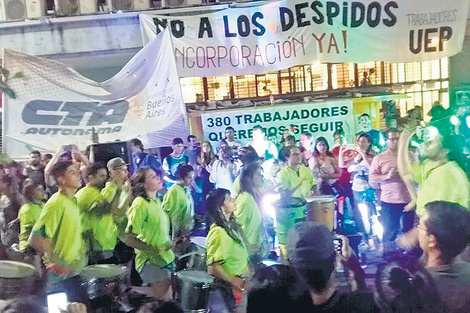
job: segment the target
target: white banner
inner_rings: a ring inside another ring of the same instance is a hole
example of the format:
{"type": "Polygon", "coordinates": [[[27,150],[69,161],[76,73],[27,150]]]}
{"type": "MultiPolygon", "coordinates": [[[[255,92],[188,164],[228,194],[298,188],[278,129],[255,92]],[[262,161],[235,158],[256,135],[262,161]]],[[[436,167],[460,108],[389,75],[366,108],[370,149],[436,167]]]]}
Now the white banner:
{"type": "Polygon", "coordinates": [[[148,44],[114,77],[102,83],[98,83],[84,77],[72,69],[58,62],[5,50],[4,55],[4,66],[11,74],[22,72],[25,78],[11,80],[11,87],[17,94],[16,100],[4,96],[3,117],[3,152],[14,158],[23,158],[33,150],[52,152],[64,144],[76,144],[83,150],[91,141],[92,128],[98,133],[100,142],[141,138],[146,148],[165,146],[171,146],[171,140],[175,137],[185,138],[189,133],[186,110],[182,97],[169,31],[165,31],[148,44]]]}
{"type": "Polygon", "coordinates": [[[312,135],[314,139],[322,136],[327,139],[331,147],[333,147],[333,132],[338,129],[343,129],[346,135],[353,138],[355,131],[354,115],[352,109],[352,100],[337,100],[339,101],[307,103],[295,103],[283,106],[254,108],[239,110],[228,110],[221,112],[207,113],[201,114],[201,119],[203,127],[204,138],[209,141],[214,145],[217,141],[225,138],[225,128],[231,125],[235,130],[235,136],[237,140],[244,144],[250,143],[252,136],[252,130],[254,126],[259,125],[266,129],[266,135],[270,140],[274,140],[279,143],[284,131],[288,129],[291,125],[295,125],[296,129],[295,139],[300,139],[300,134],[308,132],[312,135]]]}
{"type": "Polygon", "coordinates": [[[168,24],[174,37],[174,52],[180,76],[207,76],[260,74],[284,69],[297,65],[319,62],[360,62],[379,61],[402,62],[417,62],[433,60],[454,55],[461,51],[464,38],[470,0],[399,0],[395,1],[383,0],[374,1],[366,0],[306,1],[294,0],[257,3],[249,3],[250,7],[229,7],[216,11],[207,11],[180,14],[176,11],[164,16],[162,12],[140,14],[140,18],[144,43],[148,42],[168,24]]]}

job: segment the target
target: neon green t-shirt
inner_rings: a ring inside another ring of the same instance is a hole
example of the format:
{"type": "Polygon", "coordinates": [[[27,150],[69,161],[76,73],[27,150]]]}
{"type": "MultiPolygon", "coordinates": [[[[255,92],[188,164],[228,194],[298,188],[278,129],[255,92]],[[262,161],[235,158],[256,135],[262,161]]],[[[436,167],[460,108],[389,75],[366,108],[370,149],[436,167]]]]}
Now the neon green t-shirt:
{"type": "MultiPolygon", "coordinates": [[[[170,242],[169,232],[170,228],[169,219],[167,215],[163,210],[160,200],[154,199],[149,201],[141,197],[136,197],[128,211],[128,225],[125,232],[135,235],[140,240],[148,245],[162,249],[167,246],[170,242]]],[[[173,262],[176,257],[171,249],[161,253],[153,251],[147,251],[135,249],[136,253],[136,269],[141,272],[147,261],[158,266],[163,267],[173,262]]]]}
{"type": "MultiPolygon", "coordinates": [[[[107,182],[105,186],[101,191],[102,196],[105,198],[108,203],[112,203],[115,197],[119,195],[119,206],[122,206],[129,196],[129,194],[124,191],[112,182],[107,182]]],[[[123,234],[127,225],[127,215],[123,214],[122,216],[114,216],[114,220],[118,229],[119,234],[123,234]]],[[[124,208],[127,212],[128,207],[124,208]]]]}
{"type": "Polygon", "coordinates": [[[262,219],[261,214],[259,210],[258,205],[252,195],[247,192],[243,192],[238,195],[235,201],[236,205],[236,211],[233,213],[238,223],[241,227],[245,234],[246,239],[251,246],[249,249],[251,254],[258,252],[263,243],[262,226],[262,219]]]}
{"type": "Polygon", "coordinates": [[[89,249],[96,251],[112,251],[117,243],[118,235],[118,230],[114,220],[113,215],[109,212],[110,208],[109,204],[101,194],[99,188],[88,185],[78,191],[75,196],[77,200],[77,204],[80,209],[82,224],[82,230],[84,234],[90,234],[91,238],[85,238],[90,240],[90,245],[89,249]]]}
{"type": "Polygon", "coordinates": [[[20,209],[18,214],[18,218],[20,222],[20,226],[19,245],[20,251],[25,251],[29,246],[29,242],[28,240],[34,225],[38,219],[44,206],[44,202],[36,203],[31,203],[31,202],[23,205],[20,209]]]}
{"type": "Polygon", "coordinates": [[[163,198],[163,208],[170,218],[173,233],[176,237],[189,234],[194,227],[194,205],[192,197],[188,188],[183,187],[178,184],[174,184],[165,194],[163,198]]]}
{"type": "Polygon", "coordinates": [[[279,171],[276,177],[277,182],[282,188],[287,189],[291,189],[297,186],[303,179],[303,182],[300,187],[295,190],[291,196],[296,197],[304,198],[311,192],[312,187],[316,185],[316,181],[312,173],[309,168],[303,165],[300,165],[297,171],[286,165],[279,171]]]}
{"type": "Polygon", "coordinates": [[[470,187],[468,179],[465,173],[456,162],[450,161],[443,164],[428,160],[424,160],[422,163],[412,163],[412,174],[414,179],[419,185],[416,204],[416,213],[419,217],[423,215],[425,211],[425,205],[430,202],[437,201],[445,201],[457,203],[464,207],[469,208],[470,194],[470,187]]]}
{"type": "Polygon", "coordinates": [[[80,211],[74,199],[66,196],[59,191],[53,195],[45,204],[40,216],[33,228],[32,233],[33,236],[41,236],[50,239],[54,246],[54,255],[49,259],[45,259],[46,264],[52,262],[67,266],[76,273],[79,274],[87,262],[86,257],[86,248],[82,236],[82,229],[80,219],[80,211]]]}
{"type": "Polygon", "coordinates": [[[248,265],[249,255],[247,249],[242,245],[238,243],[232,238],[228,234],[222,227],[212,224],[207,236],[206,247],[206,265],[220,264],[225,271],[232,276],[239,276],[243,274],[248,265]]]}
{"type": "Polygon", "coordinates": [[[240,184],[241,179],[241,175],[238,175],[235,179],[233,183],[233,187],[234,195],[235,197],[239,195],[241,190],[241,182],[240,184]]]}

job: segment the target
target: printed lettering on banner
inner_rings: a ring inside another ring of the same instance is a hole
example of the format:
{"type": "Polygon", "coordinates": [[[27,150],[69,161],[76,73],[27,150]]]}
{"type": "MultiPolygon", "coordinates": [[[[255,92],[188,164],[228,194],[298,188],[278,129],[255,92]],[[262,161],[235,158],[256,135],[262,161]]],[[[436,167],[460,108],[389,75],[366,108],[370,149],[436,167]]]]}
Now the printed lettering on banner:
{"type": "Polygon", "coordinates": [[[252,130],[254,126],[259,125],[263,127],[266,131],[266,136],[279,142],[285,130],[289,129],[289,125],[294,125],[296,129],[295,137],[299,140],[301,133],[310,133],[315,138],[322,136],[326,138],[332,147],[333,141],[333,134],[335,130],[343,129],[347,137],[353,138],[355,131],[354,119],[351,100],[341,100],[337,101],[312,103],[294,103],[290,105],[239,110],[227,110],[222,112],[206,113],[202,114],[201,117],[203,127],[204,139],[214,143],[225,138],[225,128],[231,125],[235,130],[235,138],[244,144],[246,144],[252,140],[252,130]]]}
{"type": "Polygon", "coordinates": [[[139,14],[144,42],[147,42],[164,29],[169,28],[173,36],[174,52],[180,76],[207,76],[260,74],[289,68],[297,65],[324,62],[334,62],[339,63],[354,62],[359,63],[373,61],[406,62],[417,62],[433,60],[454,55],[461,51],[464,39],[469,5],[469,0],[427,0],[327,1],[278,1],[256,4],[246,7],[229,6],[222,9],[218,6],[210,7],[203,6],[204,12],[180,15],[176,11],[167,16],[160,12],[139,14]]]}
{"type": "Polygon", "coordinates": [[[53,152],[63,145],[77,144],[81,150],[90,144],[93,131],[98,134],[100,142],[105,142],[138,138],[142,140],[146,148],[170,146],[172,138],[189,135],[189,129],[186,110],[182,96],[178,74],[172,51],[171,39],[169,31],[164,31],[147,45],[117,74],[106,82],[98,83],[88,79],[58,62],[39,57],[22,54],[7,50],[4,54],[4,66],[13,72],[23,72],[24,79],[12,80],[11,87],[17,94],[16,100],[5,96],[3,128],[3,152],[14,158],[23,158],[28,156],[30,151],[37,150],[45,152],[53,152]]]}

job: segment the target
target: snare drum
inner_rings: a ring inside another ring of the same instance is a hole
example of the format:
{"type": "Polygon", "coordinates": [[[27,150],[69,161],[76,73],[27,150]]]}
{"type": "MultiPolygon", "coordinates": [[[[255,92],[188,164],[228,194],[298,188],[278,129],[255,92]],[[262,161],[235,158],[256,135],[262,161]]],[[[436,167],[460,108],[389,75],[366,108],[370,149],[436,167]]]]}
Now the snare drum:
{"type": "Polygon", "coordinates": [[[307,198],[307,213],[306,220],[318,222],[323,224],[327,226],[331,230],[333,230],[334,226],[335,205],[336,197],[332,196],[328,196],[315,196],[307,198]]]}
{"type": "Polygon", "coordinates": [[[98,265],[93,265],[85,267],[80,275],[86,285],[88,296],[92,299],[103,296],[112,296],[110,297],[118,296],[127,288],[126,279],[127,270],[125,266],[110,264],[102,264],[98,265]]]}
{"type": "Polygon", "coordinates": [[[304,221],[306,212],[306,202],[304,199],[296,197],[291,197],[286,199],[281,199],[275,202],[274,206],[276,210],[276,223],[277,221],[276,232],[280,244],[285,244],[287,234],[290,228],[296,223],[300,221],[304,221]]]}
{"type": "Polygon", "coordinates": [[[181,308],[186,312],[207,312],[210,289],[214,281],[214,277],[203,271],[181,271],[176,273],[179,285],[179,299],[181,304],[181,308]]]}
{"type": "Polygon", "coordinates": [[[0,299],[10,299],[19,296],[26,296],[31,294],[36,282],[37,272],[35,268],[31,265],[26,263],[11,261],[6,261],[2,260],[0,263],[0,299]]]}

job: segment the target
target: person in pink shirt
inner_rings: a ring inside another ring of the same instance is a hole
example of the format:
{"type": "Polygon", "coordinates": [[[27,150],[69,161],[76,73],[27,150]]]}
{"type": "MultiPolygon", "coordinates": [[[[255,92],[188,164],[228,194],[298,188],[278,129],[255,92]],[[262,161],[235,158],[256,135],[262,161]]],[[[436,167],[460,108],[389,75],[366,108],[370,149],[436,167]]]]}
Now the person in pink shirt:
{"type": "Polygon", "coordinates": [[[406,206],[411,202],[411,197],[404,183],[398,174],[397,163],[398,141],[400,134],[397,129],[390,129],[386,131],[386,138],[387,150],[376,156],[374,158],[371,164],[369,175],[369,180],[373,183],[378,184],[381,190],[381,220],[384,229],[383,242],[386,245],[390,242],[395,240],[400,230],[400,220],[403,216],[402,225],[402,231],[406,232],[412,228],[415,216],[412,205],[410,208],[406,206]]]}

